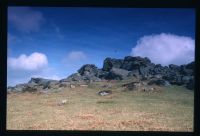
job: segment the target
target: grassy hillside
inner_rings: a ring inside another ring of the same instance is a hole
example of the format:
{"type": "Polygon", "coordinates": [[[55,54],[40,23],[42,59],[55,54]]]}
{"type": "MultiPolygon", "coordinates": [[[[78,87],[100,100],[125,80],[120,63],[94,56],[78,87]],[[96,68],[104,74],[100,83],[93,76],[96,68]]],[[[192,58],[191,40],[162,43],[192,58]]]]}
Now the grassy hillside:
{"type": "Polygon", "coordinates": [[[156,91],[149,92],[135,91],[127,91],[120,87],[122,83],[121,82],[111,83],[104,83],[100,82],[98,83],[94,83],[86,87],[66,88],[62,91],[42,94],[38,93],[29,93],[13,94],[15,93],[8,94],[7,113],[7,129],[18,129],[22,130],[26,129],[35,130],[120,130],[143,131],[193,131],[193,92],[179,86],[172,86],[160,88],[156,91]],[[112,85],[112,94],[107,96],[100,96],[96,94],[101,90],[103,84],[108,84],[112,85]],[[60,105],[61,101],[65,99],[67,100],[67,104],[60,105]]]}

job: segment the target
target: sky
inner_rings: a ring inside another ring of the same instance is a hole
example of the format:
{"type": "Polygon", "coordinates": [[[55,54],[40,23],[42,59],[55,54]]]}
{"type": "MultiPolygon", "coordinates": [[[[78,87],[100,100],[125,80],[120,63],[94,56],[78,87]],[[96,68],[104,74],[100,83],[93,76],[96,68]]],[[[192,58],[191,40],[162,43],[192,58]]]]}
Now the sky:
{"type": "Polygon", "coordinates": [[[195,38],[195,13],[194,9],[158,9],[152,9],[148,8],[144,9],[140,8],[111,8],[61,7],[8,7],[8,54],[7,61],[8,73],[7,75],[8,79],[7,86],[13,86],[20,83],[24,83],[29,81],[31,77],[39,77],[59,80],[65,78],[78,70],[83,64],[95,64],[98,68],[102,68],[104,59],[107,57],[116,58],[123,58],[126,56],[136,56],[149,57],[153,63],[160,64],[164,66],[171,64],[175,64],[179,65],[188,63],[194,60],[195,38]]]}

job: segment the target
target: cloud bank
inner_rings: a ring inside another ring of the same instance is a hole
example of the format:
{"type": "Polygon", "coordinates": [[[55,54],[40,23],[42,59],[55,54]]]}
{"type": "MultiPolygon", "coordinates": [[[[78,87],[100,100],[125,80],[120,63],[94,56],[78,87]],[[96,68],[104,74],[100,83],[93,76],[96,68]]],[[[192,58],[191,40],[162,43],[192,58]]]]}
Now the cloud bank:
{"type": "Polygon", "coordinates": [[[32,71],[39,70],[43,68],[47,67],[48,63],[48,60],[45,54],[40,53],[36,52],[33,53],[28,56],[24,54],[22,54],[18,57],[17,58],[11,57],[8,58],[8,67],[14,70],[28,70],[32,71]]]}
{"type": "Polygon", "coordinates": [[[39,31],[40,28],[42,24],[45,20],[42,13],[38,11],[36,11],[28,7],[9,7],[8,12],[8,21],[18,30],[22,32],[28,33],[31,32],[39,31]]]}
{"type": "Polygon", "coordinates": [[[180,36],[171,34],[162,33],[157,35],[152,35],[141,37],[137,42],[136,46],[133,49],[132,47],[131,55],[134,56],[138,56],[149,57],[152,61],[153,62],[159,64],[157,63],[164,65],[175,64],[179,65],[188,63],[192,61],[194,61],[195,46],[195,42],[192,38],[184,36],[180,36]]]}
{"type": "Polygon", "coordinates": [[[70,52],[67,56],[67,60],[74,61],[78,61],[85,60],[87,58],[85,53],[81,51],[74,51],[70,52]]]}

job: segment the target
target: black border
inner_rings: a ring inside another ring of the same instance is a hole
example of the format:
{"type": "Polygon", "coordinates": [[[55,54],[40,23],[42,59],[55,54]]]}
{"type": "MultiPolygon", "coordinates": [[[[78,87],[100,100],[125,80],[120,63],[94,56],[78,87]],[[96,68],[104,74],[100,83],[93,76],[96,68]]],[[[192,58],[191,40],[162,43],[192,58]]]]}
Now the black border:
{"type": "Polygon", "coordinates": [[[200,136],[200,111],[199,113],[200,105],[200,62],[200,19],[200,14],[199,9],[197,6],[197,0],[7,0],[9,1],[0,0],[0,42],[0,136],[12,136],[16,135],[23,136],[53,136],[58,135],[62,136],[66,135],[73,136],[80,136],[85,135],[90,136],[95,135],[99,136],[106,135],[111,135],[120,136],[124,135],[129,136],[135,135],[140,136],[160,136],[158,135],[165,136],[200,136]],[[90,131],[57,131],[47,130],[49,131],[43,130],[39,131],[25,130],[6,130],[6,106],[7,94],[6,90],[7,78],[7,10],[8,6],[27,6],[50,7],[112,7],[116,7],[121,8],[119,7],[148,8],[194,8],[196,12],[196,25],[195,40],[196,44],[195,51],[195,87],[194,98],[195,102],[194,107],[194,132],[166,132],[160,131],[162,132],[156,131],[151,132],[149,131],[90,131]]]}

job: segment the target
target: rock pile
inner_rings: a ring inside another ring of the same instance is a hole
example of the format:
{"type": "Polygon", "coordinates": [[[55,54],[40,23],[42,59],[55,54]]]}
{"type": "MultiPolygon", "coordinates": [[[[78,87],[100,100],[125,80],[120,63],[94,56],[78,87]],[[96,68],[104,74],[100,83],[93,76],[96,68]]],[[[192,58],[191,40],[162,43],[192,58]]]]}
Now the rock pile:
{"type": "Polygon", "coordinates": [[[192,90],[194,89],[194,62],[187,64],[178,66],[171,63],[169,66],[163,66],[160,64],[156,64],[152,63],[150,59],[146,57],[145,58],[139,57],[126,56],[124,59],[106,58],[103,63],[103,68],[99,69],[93,64],[88,64],[84,65],[75,73],[66,78],[59,81],[39,78],[33,78],[26,84],[20,84],[13,87],[8,87],[8,92],[13,92],[11,91],[17,92],[30,91],[36,91],[40,89],[49,89],[53,88],[54,89],[62,87],[71,87],[71,85],[80,84],[88,84],[92,82],[98,82],[104,80],[122,80],[130,78],[149,81],[148,85],[154,85],[152,84],[164,86],[173,85],[182,85],[192,90]]]}

